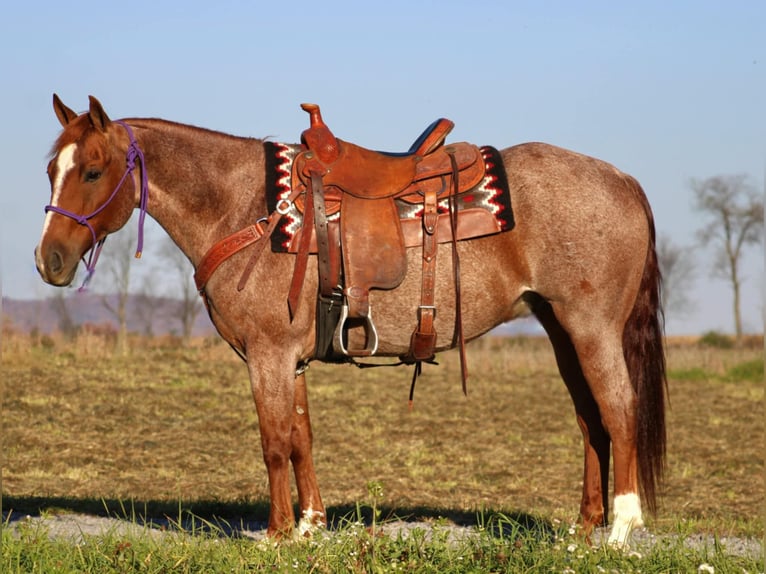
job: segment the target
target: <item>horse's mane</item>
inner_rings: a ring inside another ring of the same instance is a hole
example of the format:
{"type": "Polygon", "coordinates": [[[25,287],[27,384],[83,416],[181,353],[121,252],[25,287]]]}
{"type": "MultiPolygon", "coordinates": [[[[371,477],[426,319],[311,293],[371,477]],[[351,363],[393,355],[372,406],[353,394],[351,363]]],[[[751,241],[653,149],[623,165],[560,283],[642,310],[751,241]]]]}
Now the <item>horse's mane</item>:
{"type": "MultiPolygon", "coordinates": [[[[232,135],[223,132],[193,125],[157,118],[126,118],[121,120],[137,128],[153,128],[161,127],[178,131],[197,134],[237,140],[247,139],[251,140],[258,139],[232,135]]],[[[81,114],[69,124],[59,135],[52,146],[48,154],[48,159],[53,158],[61,148],[69,144],[77,142],[88,130],[93,128],[89,121],[87,114],[81,114]]]]}

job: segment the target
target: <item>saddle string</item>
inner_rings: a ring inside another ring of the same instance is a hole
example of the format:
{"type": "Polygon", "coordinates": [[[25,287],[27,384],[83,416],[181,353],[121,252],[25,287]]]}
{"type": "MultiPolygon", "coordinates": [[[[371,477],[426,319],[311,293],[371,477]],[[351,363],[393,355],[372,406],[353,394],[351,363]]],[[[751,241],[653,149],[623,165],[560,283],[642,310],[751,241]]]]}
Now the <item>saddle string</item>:
{"type": "Polygon", "coordinates": [[[457,248],[457,224],[458,214],[456,202],[459,189],[459,170],[454,153],[449,153],[452,170],[453,190],[448,199],[450,223],[452,236],[452,252],[455,293],[455,330],[453,338],[453,346],[458,346],[460,359],[462,387],[463,393],[467,396],[467,379],[468,375],[463,327],[462,322],[461,288],[459,255],[457,248]]]}
{"type": "Polygon", "coordinates": [[[113,200],[127,178],[136,167],[137,163],[141,164],[141,178],[139,204],[138,241],[135,257],[140,259],[143,249],[143,231],[148,199],[148,179],[143,152],[139,146],[132,130],[125,122],[119,120],[112,122],[122,126],[126,129],[130,142],[126,154],[126,169],[117,185],[111,194],[103,204],[88,215],[80,215],[54,205],[48,205],[44,208],[46,213],[53,212],[75,220],[78,224],[86,226],[90,231],[92,238],[92,244],[86,260],[84,255],[82,259],[86,269],[86,275],[81,286],[78,288],[78,292],[84,292],[94,273],[96,265],[106,237],[98,240],[97,235],[89,220],[101,213],[113,200]]]}

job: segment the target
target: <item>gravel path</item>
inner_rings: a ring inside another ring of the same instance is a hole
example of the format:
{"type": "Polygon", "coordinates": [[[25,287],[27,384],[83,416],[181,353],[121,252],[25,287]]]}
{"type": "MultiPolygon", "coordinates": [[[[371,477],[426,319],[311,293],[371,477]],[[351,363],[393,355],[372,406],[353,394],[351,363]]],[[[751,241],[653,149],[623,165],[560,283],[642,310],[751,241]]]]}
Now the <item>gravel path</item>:
{"type": "MultiPolygon", "coordinates": [[[[28,516],[8,521],[4,515],[3,522],[17,535],[21,529],[45,528],[50,538],[70,540],[74,544],[81,542],[84,537],[102,535],[107,533],[121,535],[137,535],[141,533],[156,537],[166,536],[172,528],[164,529],[163,526],[171,527],[170,521],[165,518],[153,520],[154,528],[148,528],[134,522],[115,518],[72,513],[47,516],[28,516]]],[[[430,522],[390,521],[379,526],[382,531],[395,536],[400,533],[406,536],[409,532],[418,529],[429,531],[434,528],[449,529],[452,537],[456,540],[475,533],[475,527],[441,524],[437,528],[430,522]]],[[[755,559],[763,556],[763,548],[760,540],[749,538],[724,537],[717,540],[728,555],[749,557],[755,559]]],[[[232,522],[219,525],[220,529],[228,535],[249,538],[257,541],[266,539],[266,523],[242,521],[238,523],[232,522]]],[[[631,545],[632,549],[639,552],[650,548],[660,542],[672,539],[673,535],[654,535],[644,528],[633,532],[631,545]]],[[[688,536],[683,543],[688,547],[698,549],[708,547],[712,552],[716,542],[713,536],[699,534],[688,536]]],[[[602,528],[595,532],[593,539],[595,545],[603,544],[609,533],[609,528],[602,528]]]]}

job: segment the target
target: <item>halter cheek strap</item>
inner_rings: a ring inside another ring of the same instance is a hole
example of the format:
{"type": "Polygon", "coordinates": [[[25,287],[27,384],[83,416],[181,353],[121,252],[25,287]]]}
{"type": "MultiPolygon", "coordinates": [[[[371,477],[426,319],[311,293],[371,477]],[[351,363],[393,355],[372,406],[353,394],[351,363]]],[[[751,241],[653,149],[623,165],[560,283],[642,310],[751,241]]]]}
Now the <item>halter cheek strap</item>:
{"type": "Polygon", "coordinates": [[[78,291],[83,291],[94,274],[97,261],[106,238],[98,240],[94,229],[89,220],[104,210],[113,200],[127,178],[134,170],[138,161],[141,165],[141,178],[139,203],[138,240],[135,257],[140,259],[143,249],[143,231],[148,199],[148,179],[143,151],[140,148],[132,130],[128,124],[120,120],[112,122],[124,127],[127,132],[130,142],[126,155],[126,170],[114,190],[105,202],[93,212],[87,215],[80,215],[50,204],[45,207],[45,212],[57,213],[75,220],[78,224],[86,226],[92,234],[92,242],[87,261],[83,258],[86,269],[86,276],[78,291]]]}

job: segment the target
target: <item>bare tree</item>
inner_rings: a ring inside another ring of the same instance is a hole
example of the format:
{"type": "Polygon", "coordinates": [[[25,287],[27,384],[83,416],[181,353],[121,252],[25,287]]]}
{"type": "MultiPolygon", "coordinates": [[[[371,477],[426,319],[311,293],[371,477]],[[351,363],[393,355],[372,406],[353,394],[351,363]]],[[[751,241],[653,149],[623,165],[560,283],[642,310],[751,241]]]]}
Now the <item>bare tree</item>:
{"type": "Polygon", "coordinates": [[[180,299],[175,307],[174,315],[181,324],[182,339],[185,345],[189,344],[196,319],[202,310],[202,305],[200,297],[193,280],[193,267],[186,257],[170,238],[166,236],[160,247],[160,255],[167,263],[166,269],[170,272],[178,289],[169,294],[175,299],[180,295],[180,299]]]}
{"type": "Polygon", "coordinates": [[[694,277],[694,269],[695,265],[694,256],[691,248],[675,244],[667,234],[659,234],[656,244],[657,257],[663,280],[662,287],[662,305],[666,314],[686,315],[696,307],[689,297],[689,293],[694,277]]]}
{"type": "Polygon", "coordinates": [[[131,225],[126,225],[120,232],[110,235],[105,244],[99,262],[99,268],[94,278],[100,285],[107,284],[100,289],[107,292],[101,299],[104,306],[115,318],[118,324],[117,341],[117,349],[123,354],[127,354],[128,349],[127,308],[129,297],[131,267],[135,254],[137,233],[136,228],[131,225]]]}
{"type": "Polygon", "coordinates": [[[162,305],[162,298],[160,297],[155,279],[152,275],[148,275],[143,278],[140,289],[133,297],[134,311],[136,319],[142,328],[144,336],[151,338],[154,334],[155,323],[166,315],[166,311],[162,305]]]}
{"type": "Polygon", "coordinates": [[[703,246],[712,245],[714,249],[712,275],[724,279],[730,283],[733,295],[733,309],[736,339],[741,342],[743,331],[740,304],[741,283],[744,279],[740,265],[745,246],[761,243],[764,226],[764,207],[763,198],[758,195],[754,186],[745,174],[715,176],[704,180],[691,180],[691,188],[694,194],[694,205],[697,210],[708,216],[707,222],[698,231],[698,238],[703,246]]]}
{"type": "Polygon", "coordinates": [[[55,291],[51,298],[51,308],[57,317],[58,329],[67,339],[73,338],[77,334],[78,327],[72,315],[65,296],[65,290],[61,289],[55,291]]]}

